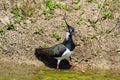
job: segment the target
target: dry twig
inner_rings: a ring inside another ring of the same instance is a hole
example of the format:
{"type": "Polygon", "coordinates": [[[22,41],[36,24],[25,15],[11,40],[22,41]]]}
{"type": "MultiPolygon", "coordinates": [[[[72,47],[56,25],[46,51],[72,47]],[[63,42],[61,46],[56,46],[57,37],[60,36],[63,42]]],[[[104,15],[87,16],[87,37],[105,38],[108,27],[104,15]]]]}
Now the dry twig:
{"type": "Polygon", "coordinates": [[[120,22],[120,21],[118,17],[116,24],[115,22],[115,26],[110,29],[108,33],[108,34],[112,32],[117,26],[118,25],[119,25],[118,28],[120,25],[119,26],[120,22]]]}
{"type": "Polygon", "coordinates": [[[99,10],[97,15],[96,20],[97,22],[99,20],[99,16],[101,12],[103,7],[106,0],[103,0],[102,3],[102,4],[99,10]]]}

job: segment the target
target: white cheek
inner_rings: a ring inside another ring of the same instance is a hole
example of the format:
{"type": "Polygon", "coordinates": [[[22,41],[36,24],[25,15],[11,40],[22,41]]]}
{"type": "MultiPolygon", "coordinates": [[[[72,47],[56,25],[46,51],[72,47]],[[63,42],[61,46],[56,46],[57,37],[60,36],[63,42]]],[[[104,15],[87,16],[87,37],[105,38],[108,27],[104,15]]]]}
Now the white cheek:
{"type": "Polygon", "coordinates": [[[70,39],[69,38],[70,33],[68,32],[66,32],[66,40],[70,39]]]}

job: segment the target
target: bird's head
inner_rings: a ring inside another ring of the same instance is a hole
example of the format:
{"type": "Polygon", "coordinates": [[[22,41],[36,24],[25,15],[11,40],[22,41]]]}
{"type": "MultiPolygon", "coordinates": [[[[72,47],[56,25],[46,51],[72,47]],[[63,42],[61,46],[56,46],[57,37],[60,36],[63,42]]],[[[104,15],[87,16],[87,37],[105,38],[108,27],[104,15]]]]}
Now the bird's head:
{"type": "Polygon", "coordinates": [[[75,30],[72,26],[68,25],[68,24],[65,19],[66,27],[66,32],[70,34],[68,35],[74,35],[75,31],[75,30]]]}
{"type": "Polygon", "coordinates": [[[66,19],[64,19],[66,24],[66,40],[70,40],[68,39],[73,37],[71,36],[75,34],[75,29],[67,23],[66,19]]]}

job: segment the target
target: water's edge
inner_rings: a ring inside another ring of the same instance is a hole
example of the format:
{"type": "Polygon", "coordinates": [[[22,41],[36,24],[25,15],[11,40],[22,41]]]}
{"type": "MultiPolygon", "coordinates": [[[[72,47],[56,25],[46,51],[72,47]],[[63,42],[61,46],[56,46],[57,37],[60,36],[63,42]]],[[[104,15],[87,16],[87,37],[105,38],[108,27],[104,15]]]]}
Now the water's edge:
{"type": "Polygon", "coordinates": [[[46,66],[38,67],[30,65],[26,65],[22,64],[24,65],[9,65],[5,66],[1,65],[0,68],[0,80],[120,80],[120,72],[116,70],[96,70],[98,69],[90,70],[91,69],[84,71],[86,72],[82,72],[76,69],[71,69],[61,70],[57,71],[57,70],[45,67],[46,66]]]}

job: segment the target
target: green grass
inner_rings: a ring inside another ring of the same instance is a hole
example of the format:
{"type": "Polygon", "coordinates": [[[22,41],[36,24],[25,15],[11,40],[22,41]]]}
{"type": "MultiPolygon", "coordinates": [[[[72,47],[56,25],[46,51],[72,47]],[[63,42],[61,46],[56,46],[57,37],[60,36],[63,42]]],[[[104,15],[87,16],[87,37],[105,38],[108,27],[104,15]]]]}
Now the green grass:
{"type": "Polygon", "coordinates": [[[7,23],[5,26],[7,30],[14,30],[15,28],[15,26],[10,22],[11,23],[7,23]]]}
{"type": "Polygon", "coordinates": [[[75,41],[75,45],[77,46],[80,46],[81,44],[81,42],[79,41],[75,41]]]}
{"type": "Polygon", "coordinates": [[[30,5],[33,3],[24,2],[20,4],[22,5],[20,6],[19,8],[17,4],[15,5],[13,5],[12,10],[13,17],[16,22],[20,23],[21,21],[22,20],[27,17],[31,17],[35,11],[35,9],[33,5],[30,5]]]}
{"type": "Polygon", "coordinates": [[[96,35],[92,34],[94,35],[89,35],[85,37],[88,39],[95,39],[96,37],[96,35]]]}
{"type": "Polygon", "coordinates": [[[0,34],[3,34],[4,31],[2,27],[0,27],[0,34]]]}
{"type": "Polygon", "coordinates": [[[100,71],[96,72],[89,70],[83,73],[83,72],[76,70],[71,69],[69,70],[59,70],[61,71],[49,70],[50,69],[46,70],[44,69],[45,70],[40,70],[39,69],[38,74],[42,76],[37,77],[40,78],[42,80],[119,80],[120,78],[119,76],[113,73],[108,71],[109,72],[104,71],[100,71]]]}
{"type": "Polygon", "coordinates": [[[82,25],[83,19],[82,15],[81,14],[80,16],[76,21],[76,23],[80,25],[81,23],[82,25]]]}
{"type": "Polygon", "coordinates": [[[120,48],[118,48],[117,47],[116,52],[120,52],[120,48]]]}
{"type": "Polygon", "coordinates": [[[42,10],[42,14],[44,14],[47,19],[53,18],[52,17],[52,13],[51,15],[49,7],[43,7],[42,10]]]}
{"type": "Polygon", "coordinates": [[[33,33],[38,34],[40,35],[44,33],[43,29],[44,30],[43,28],[40,28],[34,31],[36,32],[33,33]]]}
{"type": "Polygon", "coordinates": [[[114,18],[114,14],[111,12],[104,11],[103,13],[102,11],[102,16],[103,20],[108,19],[106,18],[110,19],[113,19],[114,18]]]}
{"type": "MultiPolygon", "coordinates": [[[[40,15],[44,14],[43,15],[47,18],[45,19],[49,19],[53,17],[55,10],[55,9],[59,9],[58,8],[67,10],[68,11],[73,9],[71,8],[73,7],[69,6],[63,2],[59,1],[48,0],[44,0],[44,6],[42,8],[42,13],[40,15]]],[[[80,9],[80,4],[77,4],[75,7],[75,9],[80,9]]]]}
{"type": "Polygon", "coordinates": [[[22,14],[25,16],[30,16],[28,17],[32,16],[33,12],[34,14],[35,8],[30,6],[28,8],[28,6],[24,4],[21,9],[22,14]]]}
{"type": "Polygon", "coordinates": [[[30,19],[31,23],[35,23],[36,21],[36,19],[32,18],[30,19]]]}
{"type": "Polygon", "coordinates": [[[74,7],[75,10],[80,10],[81,8],[81,4],[79,3],[77,3],[74,7]]]}
{"type": "Polygon", "coordinates": [[[14,68],[11,68],[7,71],[11,71],[9,73],[6,72],[6,74],[4,74],[5,72],[4,73],[0,73],[0,80],[120,80],[119,72],[115,71],[111,71],[110,69],[110,71],[96,70],[87,70],[84,72],[78,71],[80,70],[74,69],[62,70],[62,69],[58,71],[54,69],[52,69],[45,67],[40,67],[36,69],[36,67],[34,70],[34,68],[30,66],[28,67],[27,65],[27,68],[24,64],[24,66],[22,64],[20,69],[20,66],[19,68],[15,68],[16,70],[12,70],[14,71],[11,70],[14,69],[14,68]],[[25,67],[25,69],[22,70],[22,68],[23,68],[25,67]]]}
{"type": "Polygon", "coordinates": [[[0,50],[3,50],[3,46],[1,44],[0,46],[0,50]]]}
{"type": "Polygon", "coordinates": [[[48,45],[44,43],[45,44],[41,44],[40,47],[44,48],[48,48],[49,46],[48,45]]]}
{"type": "Polygon", "coordinates": [[[12,76],[0,76],[0,80],[38,80],[38,78],[37,77],[33,75],[34,76],[14,76],[16,77],[12,76]]]}
{"type": "Polygon", "coordinates": [[[63,29],[65,26],[65,25],[64,21],[63,22],[62,21],[60,25],[63,29]]]}
{"type": "Polygon", "coordinates": [[[55,10],[57,6],[56,2],[55,2],[51,0],[45,0],[44,3],[44,7],[42,9],[42,14],[45,15],[46,18],[48,19],[52,18],[52,15],[54,11],[54,8],[55,10]]]}
{"type": "Polygon", "coordinates": [[[63,2],[56,2],[56,6],[59,8],[64,9],[66,8],[66,4],[63,2]]]}
{"type": "Polygon", "coordinates": [[[112,32],[111,36],[113,37],[117,37],[119,34],[119,32],[117,31],[113,31],[115,32],[112,32]]]}
{"type": "Polygon", "coordinates": [[[45,5],[51,10],[56,8],[57,6],[56,2],[55,2],[51,0],[45,0],[45,5]]]}
{"type": "Polygon", "coordinates": [[[20,23],[20,22],[22,19],[22,15],[21,10],[17,7],[19,6],[15,5],[12,10],[14,20],[19,23],[20,23]]]}
{"type": "Polygon", "coordinates": [[[85,0],[90,3],[97,1],[95,0],[85,0]]]}
{"type": "Polygon", "coordinates": [[[94,20],[92,20],[88,19],[88,23],[89,22],[91,27],[95,28],[98,21],[94,20]]]}

